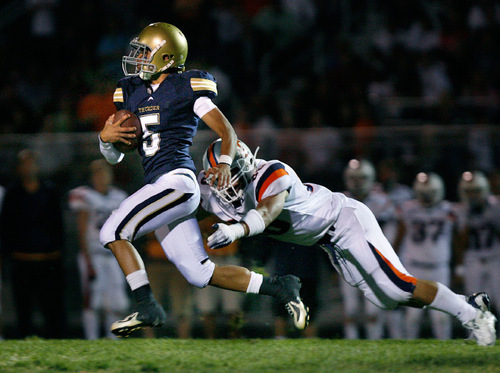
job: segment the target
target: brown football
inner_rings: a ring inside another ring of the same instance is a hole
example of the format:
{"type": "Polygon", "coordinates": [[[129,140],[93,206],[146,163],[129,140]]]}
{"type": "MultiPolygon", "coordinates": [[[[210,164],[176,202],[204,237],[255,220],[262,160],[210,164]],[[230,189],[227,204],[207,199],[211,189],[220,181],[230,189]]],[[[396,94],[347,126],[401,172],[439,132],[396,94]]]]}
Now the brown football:
{"type": "Polygon", "coordinates": [[[119,151],[123,153],[128,153],[136,150],[138,146],[141,142],[143,133],[141,123],[139,119],[135,114],[128,110],[122,109],[115,114],[114,123],[118,121],[124,116],[129,113],[130,117],[124,121],[121,125],[121,127],[136,127],[136,130],[132,132],[137,136],[134,138],[128,139],[131,143],[131,145],[128,145],[122,142],[117,142],[113,144],[115,148],[119,151]]]}

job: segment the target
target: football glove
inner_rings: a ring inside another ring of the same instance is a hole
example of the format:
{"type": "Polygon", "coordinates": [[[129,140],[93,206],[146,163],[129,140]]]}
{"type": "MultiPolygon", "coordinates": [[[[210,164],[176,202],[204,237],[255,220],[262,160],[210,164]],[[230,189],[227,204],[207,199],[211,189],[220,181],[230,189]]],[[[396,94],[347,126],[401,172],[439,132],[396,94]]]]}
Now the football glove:
{"type": "Polygon", "coordinates": [[[243,225],[239,223],[229,225],[222,223],[217,223],[212,226],[212,228],[217,230],[213,234],[208,237],[207,242],[208,246],[212,249],[218,249],[226,246],[230,244],[236,240],[244,236],[245,233],[243,225]]]}

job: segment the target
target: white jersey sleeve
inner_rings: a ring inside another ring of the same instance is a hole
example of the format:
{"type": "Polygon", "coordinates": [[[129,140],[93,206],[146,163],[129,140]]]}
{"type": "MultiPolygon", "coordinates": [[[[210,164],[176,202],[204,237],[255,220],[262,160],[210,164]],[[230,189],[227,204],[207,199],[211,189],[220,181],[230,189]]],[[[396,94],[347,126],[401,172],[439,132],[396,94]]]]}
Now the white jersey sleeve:
{"type": "Polygon", "coordinates": [[[264,166],[262,170],[258,170],[256,179],[255,180],[255,197],[258,204],[263,199],[270,196],[276,195],[286,190],[290,191],[292,180],[290,175],[287,171],[283,163],[276,161],[269,161],[264,166]]]}

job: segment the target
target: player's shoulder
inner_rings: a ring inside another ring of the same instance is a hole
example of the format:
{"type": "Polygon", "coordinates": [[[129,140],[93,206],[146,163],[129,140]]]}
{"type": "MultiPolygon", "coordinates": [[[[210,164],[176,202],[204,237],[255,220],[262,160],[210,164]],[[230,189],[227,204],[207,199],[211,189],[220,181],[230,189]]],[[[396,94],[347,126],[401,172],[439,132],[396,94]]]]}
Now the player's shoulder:
{"type": "Polygon", "coordinates": [[[291,177],[289,171],[289,167],[284,163],[278,160],[272,160],[268,161],[258,160],[257,167],[254,177],[255,195],[258,202],[267,196],[277,194],[284,190],[290,189],[291,181],[291,177]]]}
{"type": "Polygon", "coordinates": [[[128,76],[119,80],[116,86],[115,90],[113,94],[113,101],[117,107],[121,108],[125,101],[126,103],[126,98],[132,95],[132,94],[137,88],[145,85],[145,83],[142,79],[137,76],[128,76]]]}
{"type": "Polygon", "coordinates": [[[87,209],[92,202],[92,195],[94,191],[90,186],[83,185],[72,189],[68,193],[68,202],[71,209],[78,210],[83,209],[87,209]]]}
{"type": "Polygon", "coordinates": [[[172,81],[187,89],[190,93],[196,96],[207,96],[211,98],[215,97],[217,94],[217,84],[215,78],[209,73],[205,71],[199,70],[189,70],[184,72],[177,74],[172,81]]]}
{"type": "Polygon", "coordinates": [[[69,191],[70,196],[85,196],[91,193],[92,193],[93,189],[89,186],[87,185],[83,185],[74,188],[70,190],[69,191]]]}
{"type": "Polygon", "coordinates": [[[278,170],[282,170],[288,174],[287,168],[286,164],[278,160],[269,160],[269,161],[257,159],[256,162],[256,173],[255,180],[259,179],[274,172],[278,170]]]}
{"type": "Polygon", "coordinates": [[[115,89],[120,89],[130,91],[128,90],[134,89],[145,84],[144,80],[137,76],[128,76],[121,78],[118,82],[115,89]]]}

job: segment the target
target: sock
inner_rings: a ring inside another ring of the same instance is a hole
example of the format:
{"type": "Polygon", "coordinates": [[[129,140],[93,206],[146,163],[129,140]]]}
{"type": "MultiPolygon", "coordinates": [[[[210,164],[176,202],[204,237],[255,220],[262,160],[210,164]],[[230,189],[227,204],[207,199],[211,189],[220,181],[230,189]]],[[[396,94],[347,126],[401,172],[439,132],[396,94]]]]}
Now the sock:
{"type": "Polygon", "coordinates": [[[477,310],[471,305],[465,301],[464,297],[457,294],[453,292],[447,287],[441,283],[437,282],[438,288],[436,295],[432,303],[428,307],[444,312],[456,317],[463,323],[465,323],[471,320],[475,317],[477,310]]]}
{"type": "Polygon", "coordinates": [[[262,274],[258,274],[252,271],[251,270],[251,275],[249,283],[246,291],[247,293],[251,293],[258,294],[262,284],[264,278],[262,274]]]}
{"type": "Polygon", "coordinates": [[[151,288],[149,284],[146,284],[132,291],[132,293],[137,303],[148,302],[154,301],[154,297],[151,288]]]}
{"type": "Polygon", "coordinates": [[[151,288],[150,287],[148,278],[145,270],[138,270],[126,276],[126,279],[130,287],[135,298],[137,303],[145,302],[150,301],[154,299],[151,288]]]}
{"type": "Polygon", "coordinates": [[[259,294],[275,296],[277,294],[276,279],[275,277],[263,277],[262,283],[259,290],[259,294]]]}
{"type": "Polygon", "coordinates": [[[149,282],[146,271],[142,269],[137,271],[136,271],[126,276],[126,279],[132,291],[144,285],[149,284],[149,282]]]}

